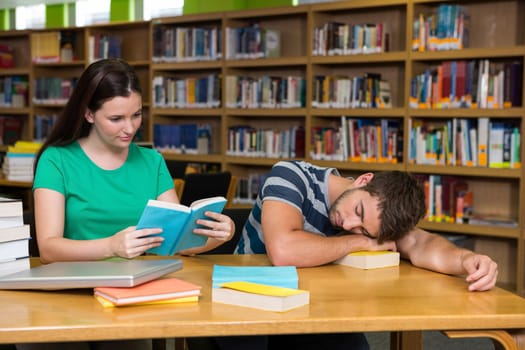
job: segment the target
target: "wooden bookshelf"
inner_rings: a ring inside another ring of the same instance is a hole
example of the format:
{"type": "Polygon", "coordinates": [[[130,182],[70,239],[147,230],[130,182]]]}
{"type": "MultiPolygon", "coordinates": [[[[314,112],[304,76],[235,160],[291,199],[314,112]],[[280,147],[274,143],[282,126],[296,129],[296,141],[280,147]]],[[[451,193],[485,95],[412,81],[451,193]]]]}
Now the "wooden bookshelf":
{"type": "MultiPolygon", "coordinates": [[[[484,167],[446,166],[415,164],[409,160],[408,135],[411,120],[436,120],[450,118],[468,118],[474,120],[483,117],[498,120],[514,120],[524,129],[524,110],[522,106],[502,109],[414,109],[409,107],[410,85],[411,79],[429,67],[443,61],[488,59],[497,61],[518,60],[523,64],[525,54],[523,33],[525,29],[519,19],[524,13],[525,1],[517,0],[505,1],[505,10],[494,1],[460,1],[470,15],[470,46],[459,50],[417,52],[412,50],[413,22],[419,14],[436,12],[442,1],[424,0],[415,1],[389,0],[368,1],[356,0],[299,6],[240,11],[203,15],[184,16],[156,22],[176,26],[206,26],[211,24],[222,27],[224,42],[226,29],[246,27],[257,23],[260,27],[281,31],[281,58],[244,59],[223,57],[217,62],[187,62],[153,65],[153,74],[159,73],[190,76],[201,70],[213,70],[223,75],[249,76],[256,79],[266,75],[298,74],[306,78],[306,105],[298,108],[231,108],[225,105],[227,89],[223,80],[223,103],[220,108],[205,111],[182,109],[170,110],[151,108],[154,121],[182,122],[183,118],[216,119],[220,124],[221,133],[215,136],[221,146],[220,155],[203,155],[198,159],[220,161],[223,169],[230,170],[239,178],[267,171],[278,159],[267,157],[246,157],[227,154],[228,146],[228,128],[237,125],[248,125],[254,128],[286,129],[291,125],[302,125],[305,130],[305,159],[324,166],[336,167],[346,174],[356,175],[366,171],[405,170],[419,174],[451,175],[461,177],[473,187],[478,201],[474,202],[477,210],[488,212],[496,208],[502,213],[518,219],[520,224],[514,229],[423,221],[420,226],[434,232],[461,234],[475,238],[475,249],[495,257],[500,265],[500,284],[525,294],[524,220],[519,215],[525,206],[525,176],[522,169],[499,169],[484,167]],[[402,161],[397,163],[335,161],[331,160],[315,160],[310,156],[312,127],[338,126],[341,116],[370,119],[395,119],[401,122],[404,136],[402,161]],[[378,73],[391,84],[392,108],[385,109],[369,108],[321,108],[312,106],[313,82],[317,74],[358,76],[365,73],[378,73]],[[388,46],[383,51],[357,54],[318,55],[313,53],[315,29],[330,21],[350,23],[384,23],[388,29],[388,46]],[[487,33],[487,17],[491,22],[491,32],[487,33]]],[[[169,159],[188,159],[188,155],[172,155],[169,159]]]]}
{"type": "MultiPolygon", "coordinates": [[[[302,126],[305,132],[304,159],[320,165],[338,168],[344,175],[357,175],[367,171],[406,170],[416,174],[457,176],[467,181],[475,193],[474,209],[487,213],[494,211],[518,219],[518,225],[516,229],[423,221],[420,226],[433,232],[465,235],[475,239],[474,250],[493,256],[500,265],[499,284],[525,295],[525,219],[522,214],[525,207],[525,173],[523,168],[507,169],[472,166],[449,166],[418,164],[410,160],[409,137],[410,127],[414,121],[436,121],[454,118],[464,118],[475,121],[482,117],[497,121],[512,121],[518,125],[522,135],[525,128],[525,111],[523,104],[509,108],[494,109],[482,108],[416,109],[410,107],[411,81],[415,76],[434,66],[449,61],[488,59],[495,62],[519,61],[523,70],[525,58],[525,0],[463,0],[458,2],[427,0],[352,0],[299,6],[187,15],[142,22],[120,23],[78,28],[83,39],[79,63],[31,65],[29,56],[19,62],[26,62],[10,70],[0,68],[0,74],[26,74],[32,80],[41,75],[71,76],[79,73],[89,62],[89,36],[97,34],[121,36],[123,57],[138,69],[143,85],[147,117],[144,122],[143,140],[155,141],[154,124],[175,125],[196,123],[210,125],[213,134],[209,153],[196,154],[164,152],[165,159],[218,164],[222,170],[229,170],[239,179],[268,171],[279,158],[264,156],[243,156],[228,154],[228,130],[235,126],[246,125],[256,129],[273,129],[282,131],[293,126],[302,126]],[[312,127],[335,127],[341,123],[341,116],[370,120],[391,119],[400,121],[403,135],[402,156],[398,163],[322,160],[315,160],[311,154],[312,127]],[[313,107],[314,78],[319,75],[346,76],[359,76],[374,72],[390,83],[392,108],[347,108],[313,107]],[[225,81],[227,76],[248,77],[255,80],[270,76],[284,77],[297,76],[306,80],[304,105],[286,108],[233,108],[226,104],[229,91],[225,81]],[[463,5],[470,16],[470,42],[467,48],[456,50],[419,52],[412,50],[413,22],[421,14],[435,13],[442,3],[463,5]],[[314,53],[314,31],[330,21],[359,24],[383,22],[388,33],[388,43],[382,50],[362,53],[323,55],[314,53]],[[213,74],[220,78],[220,105],[196,108],[190,104],[178,106],[158,103],[155,99],[155,77],[178,80],[203,78],[213,74]],[[161,38],[159,28],[176,30],[194,28],[219,31],[219,56],[201,58],[162,59],[157,51],[166,44],[161,38]],[[226,56],[226,30],[255,25],[280,32],[281,57],[231,58],[226,56]]],[[[37,113],[55,108],[31,103],[26,109],[10,109],[12,113],[28,119],[29,128],[24,132],[24,138],[32,139],[32,120],[37,113]]],[[[29,49],[31,32],[15,32],[0,33],[0,43],[11,42],[14,46],[29,49]]],[[[521,164],[525,159],[521,145],[521,164]]],[[[524,83],[522,78],[521,86],[522,102],[524,83]]]]}

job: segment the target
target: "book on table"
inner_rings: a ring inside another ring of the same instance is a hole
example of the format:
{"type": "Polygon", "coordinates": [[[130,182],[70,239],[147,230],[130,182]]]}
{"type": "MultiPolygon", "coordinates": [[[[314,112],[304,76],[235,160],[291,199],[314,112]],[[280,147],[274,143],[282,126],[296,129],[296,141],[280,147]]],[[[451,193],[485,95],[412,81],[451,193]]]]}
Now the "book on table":
{"type": "Polygon", "coordinates": [[[29,255],[21,258],[2,260],[0,258],[0,277],[3,276],[30,269],[30,260],[29,255]]]}
{"type": "Polygon", "coordinates": [[[29,249],[28,238],[20,239],[11,241],[1,242],[0,245],[0,262],[4,261],[13,260],[15,259],[29,256],[29,249]]]}
{"type": "Polygon", "coordinates": [[[30,226],[27,224],[24,225],[9,227],[0,228],[0,245],[5,242],[7,242],[26,239],[30,239],[31,235],[30,234],[30,226]]]}
{"type": "Polygon", "coordinates": [[[153,253],[159,255],[171,255],[183,250],[204,245],[207,240],[207,236],[195,234],[192,232],[201,225],[196,224],[198,219],[208,219],[205,215],[205,211],[221,212],[226,204],[226,198],[221,196],[216,196],[195,201],[189,206],[155,200],[149,200],[141,216],[137,225],[137,229],[152,228],[162,228],[163,231],[159,234],[165,239],[160,246],[148,250],[149,253],[153,253]]]}
{"type": "Polygon", "coordinates": [[[356,251],[358,252],[353,252],[335,261],[335,263],[356,268],[365,269],[371,269],[398,266],[400,262],[400,256],[399,252],[387,251],[356,251]]]}
{"type": "Polygon", "coordinates": [[[7,197],[0,197],[0,228],[5,228],[12,227],[23,226],[23,204],[21,199],[5,198],[7,197]]]}
{"type": "Polygon", "coordinates": [[[281,287],[243,281],[236,281],[224,283],[218,288],[212,288],[212,301],[215,302],[259,309],[269,311],[284,312],[302,306],[309,304],[309,292],[305,290],[281,287]]]}
{"type": "Polygon", "coordinates": [[[214,265],[212,275],[212,288],[217,288],[227,282],[242,281],[294,289],[298,288],[298,274],[295,266],[238,266],[214,265]]]}
{"type": "Polygon", "coordinates": [[[116,306],[139,304],[143,305],[161,301],[165,303],[196,301],[200,295],[202,286],[176,278],[164,278],[147,282],[134,287],[98,287],[94,288],[94,295],[116,306]]]}

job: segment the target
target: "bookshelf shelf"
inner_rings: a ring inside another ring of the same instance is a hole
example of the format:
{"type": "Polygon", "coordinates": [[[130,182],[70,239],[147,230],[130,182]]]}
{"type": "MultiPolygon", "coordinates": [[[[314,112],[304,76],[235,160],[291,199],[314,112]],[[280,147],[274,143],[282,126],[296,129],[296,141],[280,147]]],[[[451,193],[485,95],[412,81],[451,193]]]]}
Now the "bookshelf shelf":
{"type": "Polygon", "coordinates": [[[386,108],[382,109],[374,108],[357,108],[353,109],[335,108],[312,108],[310,111],[310,115],[317,118],[330,118],[343,116],[354,117],[372,117],[376,118],[387,117],[403,117],[406,112],[404,108],[386,108]]]}
{"type": "Polygon", "coordinates": [[[397,52],[390,52],[380,53],[362,54],[348,55],[326,56],[312,56],[311,61],[312,64],[344,64],[377,63],[384,62],[388,63],[399,62],[404,63],[408,58],[407,52],[403,51],[397,52]]]}
{"type": "Polygon", "coordinates": [[[464,224],[438,223],[430,222],[424,221],[426,222],[420,222],[418,226],[426,230],[431,231],[436,231],[452,233],[468,234],[492,237],[514,239],[518,239],[520,236],[520,230],[516,229],[501,227],[493,227],[480,225],[464,224]]]}
{"type": "Polygon", "coordinates": [[[480,57],[489,58],[504,58],[513,57],[520,58],[525,50],[525,46],[519,45],[521,46],[503,47],[499,47],[488,50],[485,48],[466,48],[461,50],[424,52],[410,52],[411,59],[416,61],[435,60],[447,60],[456,59],[454,60],[463,59],[476,59],[480,57]]]}
{"type": "Polygon", "coordinates": [[[472,176],[490,178],[496,178],[521,179],[521,169],[504,169],[490,168],[462,166],[450,166],[428,165],[416,165],[410,164],[406,166],[407,171],[414,173],[429,173],[445,175],[472,176]]]}
{"type": "Polygon", "coordinates": [[[220,154],[179,154],[167,152],[161,152],[166,160],[173,160],[193,162],[197,162],[216,163],[223,163],[223,156],[220,154]]]}
{"type": "Polygon", "coordinates": [[[459,117],[479,117],[502,118],[520,118],[524,115],[524,110],[521,106],[516,108],[495,109],[479,108],[475,109],[461,108],[435,109],[410,109],[409,112],[410,117],[422,117],[431,118],[438,117],[443,118],[444,115],[448,118],[459,117]]]}
{"type": "Polygon", "coordinates": [[[299,66],[305,66],[307,62],[307,57],[297,57],[275,58],[248,59],[240,60],[227,60],[225,64],[227,68],[243,68],[266,67],[272,68],[276,67],[299,66]]]}
{"type": "Polygon", "coordinates": [[[228,108],[226,110],[226,114],[232,116],[258,117],[275,118],[280,118],[284,116],[289,117],[295,117],[304,118],[306,113],[306,109],[302,108],[250,108],[240,109],[228,108]]]}
{"type": "Polygon", "coordinates": [[[204,108],[156,108],[155,115],[163,116],[194,117],[198,118],[208,116],[215,116],[220,117],[222,113],[222,109],[204,108]]]}

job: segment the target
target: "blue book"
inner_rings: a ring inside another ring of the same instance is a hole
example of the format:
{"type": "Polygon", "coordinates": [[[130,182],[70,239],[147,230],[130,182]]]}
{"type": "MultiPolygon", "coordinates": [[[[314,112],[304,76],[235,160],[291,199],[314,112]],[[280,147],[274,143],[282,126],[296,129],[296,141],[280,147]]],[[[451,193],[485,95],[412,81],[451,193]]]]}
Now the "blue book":
{"type": "Polygon", "coordinates": [[[242,281],[287,288],[298,289],[298,276],[296,266],[234,266],[214,265],[212,276],[212,288],[219,288],[222,284],[227,282],[242,281]]]}
{"type": "Polygon", "coordinates": [[[149,200],[141,216],[137,225],[137,230],[147,228],[161,228],[164,230],[159,234],[165,239],[160,246],[148,250],[149,253],[166,256],[171,255],[183,250],[204,245],[209,237],[196,234],[192,231],[200,226],[195,222],[199,219],[206,219],[205,211],[222,212],[227,200],[221,196],[216,197],[205,198],[195,201],[189,206],[155,200],[149,200]]]}

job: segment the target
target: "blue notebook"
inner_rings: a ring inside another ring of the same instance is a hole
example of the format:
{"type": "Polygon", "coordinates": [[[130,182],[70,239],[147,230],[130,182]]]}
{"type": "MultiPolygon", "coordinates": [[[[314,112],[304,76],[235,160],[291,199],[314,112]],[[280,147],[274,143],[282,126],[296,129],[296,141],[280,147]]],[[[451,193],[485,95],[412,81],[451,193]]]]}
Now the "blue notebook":
{"type": "Polygon", "coordinates": [[[212,277],[212,288],[219,288],[222,283],[237,281],[243,281],[269,285],[281,287],[297,289],[298,287],[298,274],[295,266],[236,266],[214,265],[212,277]]]}

